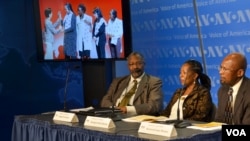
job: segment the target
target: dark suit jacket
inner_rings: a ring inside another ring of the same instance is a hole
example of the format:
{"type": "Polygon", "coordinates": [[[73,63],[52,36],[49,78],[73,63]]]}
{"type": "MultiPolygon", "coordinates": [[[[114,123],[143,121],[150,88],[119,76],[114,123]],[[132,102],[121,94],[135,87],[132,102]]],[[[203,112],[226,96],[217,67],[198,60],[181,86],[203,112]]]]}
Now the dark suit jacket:
{"type": "MultiPolygon", "coordinates": [[[[154,115],[159,114],[159,113],[162,109],[163,101],[162,82],[159,78],[149,75],[145,74],[142,78],[135,94],[133,105],[135,108],[138,115],[145,114],[154,115]]],[[[117,100],[121,95],[123,91],[127,86],[129,82],[130,78],[130,75],[127,75],[127,76],[114,79],[109,88],[107,93],[103,98],[101,102],[101,107],[109,107],[116,103],[117,100]]]]}
{"type": "MultiPolygon", "coordinates": [[[[235,124],[245,124],[250,125],[250,79],[246,77],[244,77],[241,85],[237,94],[235,101],[234,107],[233,122],[235,124]]],[[[229,88],[229,86],[221,86],[218,91],[218,106],[215,118],[215,121],[221,122],[225,122],[224,119],[224,113],[227,102],[227,97],[228,97],[227,93],[229,88]]]]}
{"type": "MultiPolygon", "coordinates": [[[[192,92],[185,98],[183,105],[183,119],[187,120],[191,120],[208,122],[212,120],[213,112],[213,104],[210,92],[210,90],[198,84],[194,87],[194,88],[192,92]]],[[[179,98],[183,93],[186,90],[181,88],[176,90],[169,103],[165,109],[161,112],[161,115],[169,117],[171,112],[172,107],[179,98]]]]}

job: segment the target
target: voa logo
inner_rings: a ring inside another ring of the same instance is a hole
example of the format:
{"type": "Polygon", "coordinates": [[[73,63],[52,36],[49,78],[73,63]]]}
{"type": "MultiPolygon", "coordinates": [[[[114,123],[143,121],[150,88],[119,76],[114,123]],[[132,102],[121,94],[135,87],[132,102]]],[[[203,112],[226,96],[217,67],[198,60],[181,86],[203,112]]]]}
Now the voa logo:
{"type": "Polygon", "coordinates": [[[246,136],[246,133],[244,129],[226,129],[227,136],[246,136]]]}

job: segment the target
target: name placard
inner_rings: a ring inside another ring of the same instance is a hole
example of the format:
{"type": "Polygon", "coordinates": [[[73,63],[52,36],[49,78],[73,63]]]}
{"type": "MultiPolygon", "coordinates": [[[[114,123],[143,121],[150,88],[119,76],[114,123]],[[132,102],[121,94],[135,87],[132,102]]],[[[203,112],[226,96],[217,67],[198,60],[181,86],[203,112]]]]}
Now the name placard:
{"type": "Polygon", "coordinates": [[[140,125],[138,132],[140,133],[144,133],[157,135],[169,137],[177,136],[177,133],[175,127],[172,125],[163,124],[155,123],[146,122],[142,122],[140,125]]]}
{"type": "Polygon", "coordinates": [[[66,112],[56,111],[55,116],[54,114],[53,120],[61,121],[68,122],[79,122],[79,121],[75,113],[70,113],[66,112]]]}
{"type": "Polygon", "coordinates": [[[91,116],[87,116],[84,123],[84,126],[90,126],[104,128],[114,128],[115,126],[114,121],[113,123],[112,119],[108,118],[97,117],[91,116]]]}

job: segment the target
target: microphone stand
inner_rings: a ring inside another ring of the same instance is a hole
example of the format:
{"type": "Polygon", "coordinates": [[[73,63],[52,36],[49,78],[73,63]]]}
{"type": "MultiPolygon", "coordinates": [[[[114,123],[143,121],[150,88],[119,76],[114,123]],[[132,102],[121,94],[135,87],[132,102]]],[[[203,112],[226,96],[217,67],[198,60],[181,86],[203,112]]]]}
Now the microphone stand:
{"type": "Polygon", "coordinates": [[[110,118],[114,119],[112,118],[116,117],[115,111],[114,108],[115,110],[114,105],[113,103],[111,110],[111,113],[110,118]]]}
{"type": "Polygon", "coordinates": [[[187,121],[181,120],[180,119],[180,103],[181,97],[183,93],[185,86],[186,79],[185,77],[184,84],[182,87],[180,92],[178,96],[177,113],[177,119],[175,120],[167,120],[166,123],[173,123],[176,128],[184,128],[191,125],[191,123],[187,121]]]}
{"type": "Polygon", "coordinates": [[[122,79],[118,81],[120,82],[117,82],[117,84],[111,98],[112,102],[111,113],[110,118],[115,121],[120,120],[120,118],[118,118],[118,116],[115,111],[115,102],[117,101],[114,100],[114,96],[117,91],[120,84],[126,77],[122,77],[124,78],[120,78],[122,79]]]}
{"type": "Polygon", "coordinates": [[[179,99],[178,100],[177,113],[177,121],[180,121],[180,107],[179,107],[181,96],[183,92],[183,87],[181,91],[182,92],[180,92],[178,97],[179,99]]]}
{"type": "Polygon", "coordinates": [[[112,104],[110,118],[112,119],[116,116],[115,113],[114,109],[115,109],[114,105],[115,106],[114,102],[115,104],[114,99],[115,92],[117,91],[117,90],[120,83],[120,80],[117,84],[117,85],[111,97],[111,100],[112,104]]]}
{"type": "Polygon", "coordinates": [[[115,93],[117,90],[120,83],[120,81],[117,85],[117,87],[115,89],[114,93],[113,93],[111,98],[112,102],[111,112],[110,117],[113,121],[117,115],[115,113],[115,104],[114,97],[115,93]]]}
{"type": "Polygon", "coordinates": [[[177,108],[177,119],[174,123],[174,126],[177,128],[184,128],[191,125],[189,122],[182,120],[180,120],[180,102],[184,87],[181,89],[181,93],[180,91],[179,96],[177,108]]]}
{"type": "Polygon", "coordinates": [[[64,111],[67,112],[68,111],[67,106],[67,88],[68,82],[70,71],[70,67],[69,63],[68,63],[66,75],[65,85],[64,90],[64,111]]]}

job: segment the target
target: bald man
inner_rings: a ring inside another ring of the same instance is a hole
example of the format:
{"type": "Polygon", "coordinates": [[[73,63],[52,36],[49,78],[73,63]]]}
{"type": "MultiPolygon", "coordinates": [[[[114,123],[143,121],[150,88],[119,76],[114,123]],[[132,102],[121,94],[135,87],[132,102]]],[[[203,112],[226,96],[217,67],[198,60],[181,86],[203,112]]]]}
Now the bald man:
{"type": "Polygon", "coordinates": [[[229,124],[246,124],[250,125],[250,80],[249,78],[245,76],[245,74],[247,67],[247,61],[244,55],[240,53],[231,53],[224,58],[220,66],[219,70],[221,86],[218,91],[218,107],[215,118],[215,121],[221,122],[229,124]],[[233,89],[232,98],[232,106],[233,110],[232,115],[232,122],[227,122],[227,119],[225,119],[226,115],[226,111],[229,87],[233,89]]]}

